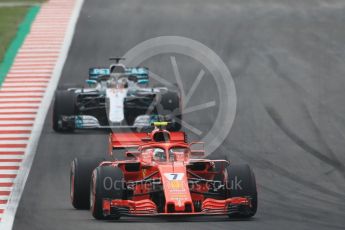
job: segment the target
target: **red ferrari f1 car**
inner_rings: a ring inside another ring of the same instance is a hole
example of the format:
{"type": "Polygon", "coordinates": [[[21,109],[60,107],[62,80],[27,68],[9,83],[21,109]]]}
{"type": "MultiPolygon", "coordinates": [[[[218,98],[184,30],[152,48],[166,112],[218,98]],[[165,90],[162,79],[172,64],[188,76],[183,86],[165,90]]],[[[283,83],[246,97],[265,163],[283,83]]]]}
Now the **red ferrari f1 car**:
{"type": "Polygon", "coordinates": [[[110,154],[114,160],[108,161],[97,161],[93,159],[81,159],[77,158],[72,162],[71,171],[71,188],[70,193],[73,206],[78,209],[86,209],[91,208],[92,215],[97,219],[118,219],[122,216],[204,215],[226,215],[230,217],[251,217],[255,215],[257,208],[257,194],[255,177],[248,165],[233,165],[225,160],[212,160],[200,158],[204,155],[203,143],[199,142],[187,143],[185,133],[181,132],[169,132],[163,128],[167,123],[155,123],[156,128],[150,133],[112,133],[109,138],[110,154]],[[116,160],[119,149],[135,149],[125,152],[126,160],[116,160]]]}

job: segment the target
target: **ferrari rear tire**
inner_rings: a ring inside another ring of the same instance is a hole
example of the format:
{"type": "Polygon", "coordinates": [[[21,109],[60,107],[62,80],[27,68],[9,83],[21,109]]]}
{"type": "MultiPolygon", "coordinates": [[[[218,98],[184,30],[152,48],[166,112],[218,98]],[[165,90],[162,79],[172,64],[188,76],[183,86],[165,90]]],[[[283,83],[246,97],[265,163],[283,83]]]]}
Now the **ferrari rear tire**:
{"type": "Polygon", "coordinates": [[[55,94],[55,99],[53,107],[53,129],[57,132],[71,132],[75,129],[71,127],[64,127],[61,122],[61,116],[70,116],[75,115],[76,109],[76,99],[75,95],[73,91],[61,90],[57,90],[55,94]]]}
{"type": "Polygon", "coordinates": [[[253,172],[250,167],[246,164],[241,164],[237,165],[231,165],[227,168],[228,178],[228,185],[229,191],[228,198],[235,197],[247,197],[251,199],[251,207],[244,212],[238,214],[228,216],[230,217],[239,217],[248,218],[254,216],[256,213],[258,205],[257,194],[256,181],[255,176],[253,172]]]}
{"type": "Polygon", "coordinates": [[[76,158],[71,162],[70,175],[70,196],[71,202],[74,208],[81,210],[90,209],[90,201],[89,196],[90,188],[89,190],[90,184],[92,171],[104,160],[100,158],[76,158]]]}
{"type": "Polygon", "coordinates": [[[103,199],[126,199],[126,187],[122,170],[120,168],[111,166],[100,166],[93,171],[91,179],[90,194],[91,211],[94,218],[99,220],[106,219],[118,220],[121,216],[120,213],[112,213],[112,215],[108,217],[103,215],[103,199]]]}

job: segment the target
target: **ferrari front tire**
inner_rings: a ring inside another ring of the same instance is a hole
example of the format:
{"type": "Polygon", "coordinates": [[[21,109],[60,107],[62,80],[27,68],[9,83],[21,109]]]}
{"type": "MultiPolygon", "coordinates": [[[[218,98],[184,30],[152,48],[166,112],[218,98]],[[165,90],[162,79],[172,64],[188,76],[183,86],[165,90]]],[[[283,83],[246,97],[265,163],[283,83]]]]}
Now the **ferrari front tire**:
{"type": "Polygon", "coordinates": [[[94,158],[76,158],[71,162],[70,175],[70,197],[73,207],[79,210],[85,210],[90,208],[90,201],[89,196],[90,188],[89,190],[90,184],[92,171],[99,165],[102,159],[94,158]]]}
{"type": "Polygon", "coordinates": [[[240,164],[236,165],[232,165],[228,166],[227,170],[228,178],[227,185],[229,189],[228,198],[235,197],[246,197],[251,199],[251,206],[248,211],[237,214],[231,215],[228,217],[239,217],[248,218],[254,216],[256,213],[258,205],[258,199],[255,176],[253,172],[250,167],[246,164],[240,164]]]}
{"type": "Polygon", "coordinates": [[[94,218],[98,220],[109,219],[116,220],[121,217],[120,213],[114,213],[110,216],[104,216],[103,211],[103,199],[126,199],[126,189],[122,170],[120,168],[111,166],[99,166],[93,171],[91,179],[90,193],[90,197],[91,211],[94,218]]]}

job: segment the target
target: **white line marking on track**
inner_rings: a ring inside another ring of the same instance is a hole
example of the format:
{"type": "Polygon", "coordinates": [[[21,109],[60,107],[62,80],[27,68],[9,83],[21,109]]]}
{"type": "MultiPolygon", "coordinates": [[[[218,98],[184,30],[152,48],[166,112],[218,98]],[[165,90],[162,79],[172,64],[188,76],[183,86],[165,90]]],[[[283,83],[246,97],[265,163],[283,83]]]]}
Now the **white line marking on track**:
{"type": "Polygon", "coordinates": [[[12,101],[10,102],[14,101],[13,102],[30,101],[39,101],[42,99],[38,98],[0,98],[0,103],[3,102],[7,102],[12,101]]]}
{"type": "Polygon", "coordinates": [[[27,144],[28,142],[28,140],[1,140],[0,138],[0,144],[27,144]]]}
{"type": "Polygon", "coordinates": [[[4,83],[16,83],[20,82],[24,84],[29,83],[48,83],[49,81],[48,77],[47,79],[28,78],[23,79],[21,78],[7,78],[4,83]]]}
{"type": "Polygon", "coordinates": [[[0,209],[5,209],[7,206],[7,204],[0,204],[0,209]]]}
{"type": "Polygon", "coordinates": [[[6,113],[19,112],[23,113],[24,112],[37,112],[38,110],[37,108],[29,109],[15,108],[11,109],[7,109],[1,108],[0,111],[0,115],[2,112],[2,114],[6,113]]]}
{"type": "Polygon", "coordinates": [[[27,73],[29,72],[23,73],[14,73],[10,72],[7,77],[36,77],[36,78],[40,76],[48,77],[51,75],[48,73],[29,73],[31,72],[27,73]]]}
{"type": "Polygon", "coordinates": [[[0,119],[0,125],[13,124],[17,124],[15,125],[22,124],[33,124],[34,120],[35,119],[29,118],[13,118],[9,117],[5,119],[0,119]]]}
{"type": "MultiPolygon", "coordinates": [[[[19,58],[15,60],[14,64],[41,64],[43,65],[48,63],[49,64],[54,63],[56,62],[56,58],[49,58],[33,59],[19,58]]],[[[32,44],[33,46],[36,44],[32,44]]],[[[39,45],[38,43],[37,45],[39,45]]]]}
{"type": "Polygon", "coordinates": [[[2,90],[5,91],[20,91],[18,92],[23,91],[39,91],[46,88],[47,87],[27,87],[23,89],[24,88],[13,88],[5,87],[6,86],[2,87],[2,90]]]}
{"type": "Polygon", "coordinates": [[[14,92],[5,93],[1,93],[1,90],[0,93],[0,97],[5,96],[3,97],[10,96],[24,96],[28,97],[33,96],[41,96],[45,93],[41,92],[32,92],[26,93],[28,92],[24,93],[14,92]]]}
{"type": "Polygon", "coordinates": [[[33,59],[21,58],[17,57],[16,62],[15,60],[14,64],[22,63],[20,64],[27,64],[31,63],[33,64],[42,63],[40,64],[49,63],[56,62],[57,58],[53,57],[55,58],[43,58],[37,59],[39,58],[33,59]]]}
{"type": "Polygon", "coordinates": [[[19,103],[21,102],[13,103],[1,103],[0,101],[0,109],[8,107],[15,107],[30,106],[37,106],[35,107],[39,106],[40,102],[30,103],[19,103]]]}
{"type": "Polygon", "coordinates": [[[47,63],[43,65],[34,65],[26,64],[22,64],[18,63],[20,64],[13,65],[11,70],[26,70],[26,72],[29,68],[33,70],[40,69],[50,69],[55,65],[53,64],[47,63]]]}
{"type": "MultiPolygon", "coordinates": [[[[44,49],[35,49],[35,53],[36,51],[39,52],[45,52],[50,53],[54,52],[52,53],[57,53],[59,52],[59,48],[48,48],[44,49]]],[[[31,49],[23,48],[19,50],[21,51],[19,52],[24,53],[31,53],[34,51],[31,49]]]]}
{"type": "Polygon", "coordinates": [[[10,74],[21,74],[19,73],[27,74],[27,73],[31,74],[44,73],[49,73],[49,74],[53,71],[50,69],[45,69],[39,68],[41,69],[33,68],[27,67],[29,68],[23,69],[25,70],[12,69],[10,72],[10,74]]]}
{"type": "Polygon", "coordinates": [[[27,127],[25,126],[15,126],[11,127],[1,127],[1,131],[5,132],[3,131],[14,130],[32,130],[32,126],[27,127]]]}
{"type": "Polygon", "coordinates": [[[48,57],[58,57],[58,54],[57,53],[51,54],[41,53],[43,54],[34,53],[36,54],[18,54],[18,58],[40,58],[45,57],[43,58],[48,57]]]}
{"type": "MultiPolygon", "coordinates": [[[[0,166],[20,166],[21,162],[0,162],[0,166]]],[[[1,170],[0,172],[1,174],[1,170]]]]}
{"type": "Polygon", "coordinates": [[[45,87],[47,84],[47,82],[37,82],[29,83],[25,83],[25,85],[22,84],[24,83],[18,82],[6,82],[1,86],[6,87],[11,87],[18,86],[23,87],[21,86],[26,87],[45,87]]]}
{"type": "Polygon", "coordinates": [[[22,138],[26,137],[24,138],[29,138],[30,136],[30,134],[25,134],[27,133],[23,134],[9,134],[5,133],[7,134],[0,134],[0,138],[22,138]]]}
{"type": "Polygon", "coordinates": [[[4,119],[5,118],[9,119],[16,118],[25,118],[27,119],[34,118],[37,116],[34,114],[12,114],[6,115],[8,114],[4,115],[6,114],[0,114],[0,119],[4,119]]]}
{"type": "MultiPolygon", "coordinates": [[[[25,157],[22,155],[14,155],[4,154],[0,154],[0,159],[22,159],[25,157]]],[[[4,174],[3,172],[2,174],[4,174]]]]}
{"type": "MultiPolygon", "coordinates": [[[[13,183],[15,179],[16,178],[0,178],[0,183],[13,183]]],[[[0,200],[4,200],[1,198],[3,196],[0,196],[0,200]]]]}

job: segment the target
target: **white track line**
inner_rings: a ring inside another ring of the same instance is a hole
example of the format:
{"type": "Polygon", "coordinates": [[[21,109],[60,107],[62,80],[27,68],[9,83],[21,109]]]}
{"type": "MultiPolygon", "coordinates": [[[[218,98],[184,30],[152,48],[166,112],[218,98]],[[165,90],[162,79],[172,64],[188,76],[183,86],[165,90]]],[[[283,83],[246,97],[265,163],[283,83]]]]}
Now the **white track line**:
{"type": "MultiPolygon", "coordinates": [[[[59,50],[59,46],[58,48],[53,48],[39,49],[35,49],[35,51],[39,52],[58,53],[60,49],[59,50]]],[[[19,52],[24,53],[32,53],[32,49],[23,48],[19,50],[21,51],[19,52]]]]}
{"type": "Polygon", "coordinates": [[[19,112],[24,113],[22,112],[26,113],[31,112],[29,113],[33,112],[37,112],[37,109],[26,109],[18,108],[15,108],[11,109],[2,109],[0,110],[0,114],[8,113],[19,112]]]}
{"type": "Polygon", "coordinates": [[[4,83],[16,83],[20,82],[25,84],[28,83],[45,83],[49,82],[50,79],[44,79],[30,78],[20,79],[22,78],[15,79],[17,78],[10,78],[6,79],[4,83]]]}
{"type": "Polygon", "coordinates": [[[6,209],[7,205],[8,204],[0,204],[0,209],[6,209]]]}
{"type": "Polygon", "coordinates": [[[28,71],[25,73],[14,73],[10,72],[8,75],[8,77],[37,77],[41,76],[48,77],[51,75],[48,73],[31,73],[28,71]]]}
{"type": "Polygon", "coordinates": [[[4,154],[0,154],[0,159],[22,159],[25,157],[22,155],[12,155],[6,154],[8,155],[4,154]]]}
{"type": "MultiPolygon", "coordinates": [[[[20,166],[21,162],[0,162],[0,166],[20,166]]],[[[1,174],[1,170],[0,172],[1,174]]]]}
{"type": "Polygon", "coordinates": [[[3,97],[10,96],[24,96],[28,97],[33,96],[43,96],[44,93],[40,92],[36,92],[24,93],[13,92],[5,93],[1,93],[1,90],[0,92],[0,96],[5,96],[3,97]]]}
{"type": "MultiPolygon", "coordinates": [[[[0,175],[13,175],[18,173],[18,170],[1,170],[0,168],[0,175]]],[[[7,191],[9,191],[13,188],[11,187],[5,186],[1,187],[0,185],[0,191],[3,190],[7,189],[7,191]]]]}
{"type": "MultiPolygon", "coordinates": [[[[37,59],[39,58],[34,59],[20,58],[16,59],[14,63],[15,64],[35,64],[42,63],[40,64],[51,63],[56,62],[57,58],[53,57],[55,58],[43,58],[37,59]]],[[[41,43],[37,43],[38,46],[41,43]]],[[[60,42],[59,44],[61,44],[60,42]]]]}
{"type": "MultiPolygon", "coordinates": [[[[29,138],[30,136],[30,134],[0,134],[0,138],[22,138],[26,137],[24,138],[29,138]]],[[[23,116],[22,114],[21,116],[23,116]]],[[[34,114],[33,116],[35,116],[34,114]]]]}
{"type": "Polygon", "coordinates": [[[39,101],[42,99],[38,98],[0,98],[0,103],[3,102],[13,101],[14,102],[29,101],[39,101]]]}
{"type": "MultiPolygon", "coordinates": [[[[0,178],[0,183],[13,183],[15,179],[16,178],[0,178]]],[[[3,198],[1,198],[3,196],[0,196],[0,201],[1,200],[3,200],[3,198]]],[[[7,195],[6,197],[8,198],[7,195]]]]}
{"type": "MultiPolygon", "coordinates": [[[[5,114],[0,114],[0,121],[3,118],[13,119],[20,118],[36,118],[35,114],[13,114],[9,115],[5,114]]],[[[1,133],[0,135],[1,137],[1,133]]]]}
{"type": "Polygon", "coordinates": [[[19,130],[23,131],[32,130],[32,127],[21,126],[21,127],[14,126],[12,127],[1,127],[1,131],[9,131],[16,130],[20,131],[19,130]]]}
{"type": "MultiPolygon", "coordinates": [[[[0,144],[27,144],[28,142],[28,140],[1,140],[0,138],[0,144]]],[[[1,161],[0,163],[1,165],[1,161]]]]}
{"type": "MultiPolygon", "coordinates": [[[[16,59],[14,63],[14,65],[20,64],[24,65],[41,64],[43,65],[48,64],[52,64],[56,62],[56,58],[47,58],[43,59],[43,58],[41,59],[34,59],[36,60],[30,59],[16,59]]],[[[37,44],[38,46],[40,45],[38,44],[37,44]]],[[[60,47],[60,44],[59,45],[60,47]]]]}
{"type": "Polygon", "coordinates": [[[19,64],[21,63],[14,65],[13,64],[12,69],[21,70],[27,70],[28,68],[35,69],[48,68],[46,69],[50,68],[49,69],[53,67],[54,65],[54,63],[47,63],[39,65],[35,63],[29,64],[19,64]]]}
{"type": "Polygon", "coordinates": [[[20,91],[18,92],[23,91],[39,91],[46,88],[47,87],[34,87],[18,88],[20,87],[16,88],[13,88],[5,87],[6,86],[2,87],[2,90],[5,91],[20,91]]]}
{"type": "Polygon", "coordinates": [[[19,102],[15,103],[1,103],[0,101],[0,109],[6,107],[4,108],[9,107],[13,107],[17,106],[15,107],[30,106],[37,106],[41,103],[40,102],[32,103],[23,103],[19,102]]]}
{"type": "MultiPolygon", "coordinates": [[[[8,119],[12,118],[10,119],[15,118],[34,118],[36,117],[35,114],[8,114],[10,115],[4,114],[0,114],[0,119],[5,118],[10,118],[8,119]]],[[[1,137],[1,133],[0,135],[1,137]]]]}
{"type": "Polygon", "coordinates": [[[51,69],[47,69],[39,68],[41,69],[27,67],[27,68],[23,70],[13,69],[9,72],[12,74],[19,74],[23,73],[25,74],[29,73],[31,74],[35,74],[40,73],[38,74],[46,73],[50,74],[52,71],[51,69]]]}
{"type": "Polygon", "coordinates": [[[1,120],[0,118],[0,126],[3,125],[16,124],[14,125],[25,124],[33,124],[33,120],[25,120],[17,119],[17,120],[15,119],[11,120],[13,119],[9,120],[1,120]]]}
{"type": "MultiPolygon", "coordinates": [[[[42,83],[43,82],[34,82],[32,83],[26,83],[25,86],[30,87],[44,87],[48,84],[46,82],[42,83]]],[[[7,83],[3,83],[2,87],[8,87],[23,86],[23,83],[17,82],[5,82],[7,83]]]]}

